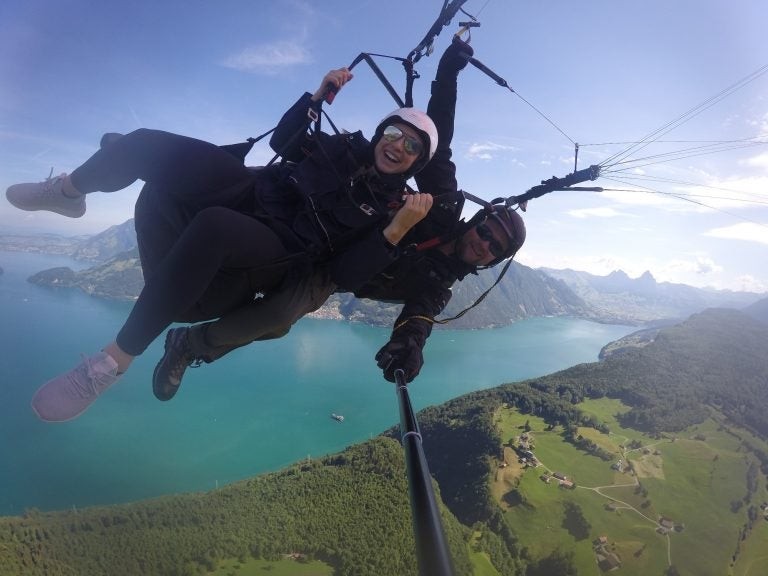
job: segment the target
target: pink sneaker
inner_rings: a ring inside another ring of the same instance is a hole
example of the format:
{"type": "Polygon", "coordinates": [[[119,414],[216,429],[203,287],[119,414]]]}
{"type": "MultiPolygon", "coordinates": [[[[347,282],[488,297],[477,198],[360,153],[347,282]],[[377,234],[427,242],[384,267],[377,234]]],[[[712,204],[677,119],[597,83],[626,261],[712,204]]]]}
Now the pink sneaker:
{"type": "Polygon", "coordinates": [[[37,183],[23,183],[10,186],[6,192],[6,197],[11,204],[20,209],[28,211],[47,210],[72,218],[78,218],[84,215],[86,209],[85,194],[74,198],[63,195],[62,189],[66,173],[55,177],[49,176],[45,181],[37,183]]]}
{"type": "Polygon", "coordinates": [[[31,404],[34,411],[41,420],[52,422],[61,422],[74,419],[87,409],[96,399],[102,393],[119,379],[117,372],[117,362],[110,356],[102,351],[90,357],[83,356],[83,361],[73,369],[48,381],[33,396],[31,404]]]}

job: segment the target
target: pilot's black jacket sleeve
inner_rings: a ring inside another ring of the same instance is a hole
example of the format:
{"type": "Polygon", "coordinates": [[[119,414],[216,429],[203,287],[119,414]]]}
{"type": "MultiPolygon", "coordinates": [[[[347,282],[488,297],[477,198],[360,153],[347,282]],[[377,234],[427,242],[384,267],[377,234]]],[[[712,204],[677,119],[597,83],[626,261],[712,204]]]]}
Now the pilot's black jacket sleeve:
{"type": "Polygon", "coordinates": [[[306,91],[281,118],[272,135],[269,142],[270,147],[285,160],[299,162],[306,157],[306,148],[311,145],[307,135],[307,129],[311,122],[308,114],[310,109],[319,115],[321,110],[322,101],[312,102],[310,93],[306,91]]]}

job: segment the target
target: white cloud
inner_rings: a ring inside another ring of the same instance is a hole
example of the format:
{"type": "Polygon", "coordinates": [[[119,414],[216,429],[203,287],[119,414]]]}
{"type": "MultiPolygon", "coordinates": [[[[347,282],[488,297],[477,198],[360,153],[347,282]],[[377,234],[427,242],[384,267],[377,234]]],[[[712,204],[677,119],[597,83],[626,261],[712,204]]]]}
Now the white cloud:
{"type": "Polygon", "coordinates": [[[730,226],[712,229],[704,234],[708,236],[725,239],[739,240],[763,244],[768,244],[768,226],[752,223],[745,222],[730,226]]]}
{"type": "Polygon", "coordinates": [[[700,255],[691,260],[674,259],[668,262],[661,268],[660,276],[665,277],[678,277],[682,274],[693,274],[699,276],[705,276],[722,272],[724,268],[717,264],[711,257],[700,255]]]}
{"type": "Polygon", "coordinates": [[[611,207],[596,207],[594,208],[574,209],[567,212],[570,216],[581,219],[596,217],[599,218],[610,218],[622,216],[627,216],[628,214],[620,212],[611,207]]]}
{"type": "MultiPolygon", "coordinates": [[[[731,209],[746,210],[754,207],[755,202],[768,202],[768,154],[763,146],[759,154],[739,154],[740,158],[724,163],[695,161],[685,167],[668,163],[653,164],[643,167],[607,167],[603,175],[605,180],[601,182],[605,188],[622,190],[615,192],[607,192],[615,202],[630,204],[654,204],[668,212],[685,213],[708,213],[714,210],[727,210],[731,209]],[[732,173],[736,166],[739,172],[732,173]]],[[[768,126],[768,114],[765,119],[768,126]]]]}
{"type": "Polygon", "coordinates": [[[751,157],[743,161],[742,164],[751,167],[755,167],[763,169],[768,170],[768,153],[764,153],[759,155],[751,157]]]}
{"type": "Polygon", "coordinates": [[[300,43],[284,41],[274,43],[247,47],[237,54],[228,57],[222,62],[223,66],[246,72],[268,74],[274,74],[284,68],[308,63],[312,61],[309,51],[300,43]]]}
{"type": "Polygon", "coordinates": [[[649,206],[658,207],[670,205],[676,201],[666,196],[652,193],[645,190],[639,189],[632,187],[621,186],[621,190],[611,190],[611,184],[603,186],[609,189],[604,191],[600,194],[617,203],[633,206],[649,206]]]}
{"type": "MultiPolygon", "coordinates": [[[[689,187],[680,191],[687,194],[695,194],[697,199],[715,208],[746,208],[753,201],[768,202],[768,176],[757,176],[745,177],[747,176],[725,180],[713,180],[707,183],[706,187],[689,187]]],[[[768,169],[768,154],[763,157],[754,157],[748,161],[754,166],[759,162],[763,162],[768,169]]]]}
{"type": "Polygon", "coordinates": [[[739,291],[743,291],[759,293],[763,293],[768,292],[768,283],[761,281],[750,275],[745,275],[734,278],[734,285],[731,289],[739,291]]]}
{"type": "Polygon", "coordinates": [[[699,257],[696,261],[696,265],[693,271],[697,274],[703,274],[718,273],[723,271],[725,269],[723,267],[715,263],[715,261],[710,258],[704,257],[699,257]]]}
{"type": "Polygon", "coordinates": [[[761,132],[763,133],[768,132],[768,113],[765,113],[762,118],[758,119],[760,121],[752,122],[752,124],[758,126],[761,132]]]}
{"type": "Polygon", "coordinates": [[[483,143],[474,143],[469,146],[466,156],[468,159],[491,160],[495,158],[500,152],[517,151],[517,147],[506,145],[489,142],[483,143]]]}

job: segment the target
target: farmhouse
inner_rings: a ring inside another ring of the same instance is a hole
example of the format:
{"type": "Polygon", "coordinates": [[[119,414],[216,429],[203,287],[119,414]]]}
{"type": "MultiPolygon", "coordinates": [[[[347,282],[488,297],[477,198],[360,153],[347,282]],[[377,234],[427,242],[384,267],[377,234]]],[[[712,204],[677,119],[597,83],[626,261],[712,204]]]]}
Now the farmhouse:
{"type": "Polygon", "coordinates": [[[609,553],[604,556],[601,554],[597,555],[598,563],[601,570],[606,571],[613,571],[618,569],[621,565],[621,561],[615,553],[609,553]]]}
{"type": "Polygon", "coordinates": [[[673,529],[675,525],[674,521],[670,519],[665,517],[661,517],[659,520],[659,524],[664,528],[665,528],[669,530],[673,529]]]}

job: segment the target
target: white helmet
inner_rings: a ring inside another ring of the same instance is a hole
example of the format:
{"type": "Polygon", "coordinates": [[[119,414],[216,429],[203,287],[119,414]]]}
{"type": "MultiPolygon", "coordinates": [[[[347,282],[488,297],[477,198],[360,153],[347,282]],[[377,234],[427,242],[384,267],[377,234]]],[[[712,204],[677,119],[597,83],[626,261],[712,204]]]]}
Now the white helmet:
{"type": "Polygon", "coordinates": [[[383,118],[377,127],[372,143],[375,146],[380,139],[385,128],[389,125],[395,123],[401,123],[412,127],[423,141],[428,152],[425,156],[424,153],[412,166],[406,175],[413,175],[422,169],[432,158],[437,148],[438,142],[438,134],[436,126],[430,117],[423,111],[413,108],[401,108],[392,112],[383,118]]]}

